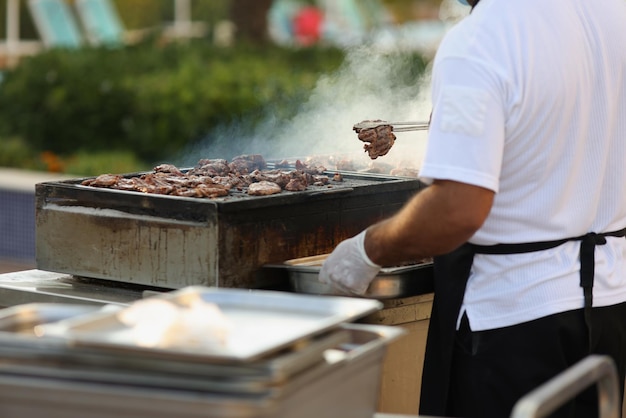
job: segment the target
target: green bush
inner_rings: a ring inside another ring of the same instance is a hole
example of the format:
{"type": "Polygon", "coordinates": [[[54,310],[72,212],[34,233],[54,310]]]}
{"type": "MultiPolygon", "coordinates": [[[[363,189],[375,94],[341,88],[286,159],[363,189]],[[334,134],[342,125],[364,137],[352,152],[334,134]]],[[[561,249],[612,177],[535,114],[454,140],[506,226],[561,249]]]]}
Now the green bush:
{"type": "Polygon", "coordinates": [[[93,151],[89,152],[79,151],[68,156],[62,157],[50,151],[35,152],[20,138],[0,138],[0,167],[7,167],[39,171],[57,172],[83,176],[95,176],[105,173],[128,173],[151,170],[152,166],[143,161],[138,160],[134,152],[130,150],[124,151],[93,151]]]}
{"type": "Polygon", "coordinates": [[[23,139],[16,137],[11,137],[9,138],[0,138],[0,167],[11,167],[34,168],[34,162],[36,155],[23,139]]]}
{"type": "Polygon", "coordinates": [[[258,113],[267,103],[284,104],[311,89],[320,73],[334,70],[342,63],[343,52],[332,49],[313,49],[294,52],[274,47],[262,49],[243,46],[225,49],[212,47],[205,43],[190,43],[186,45],[169,45],[161,48],[148,44],[118,49],[88,49],[77,51],[52,50],[23,61],[15,70],[6,72],[4,81],[0,86],[0,136],[20,136],[36,151],[48,150],[65,157],[79,151],[132,150],[144,161],[155,161],[174,152],[230,118],[241,118],[258,113]]]}
{"type": "Polygon", "coordinates": [[[68,154],[81,149],[90,150],[99,150],[111,148],[122,148],[126,146],[122,122],[133,106],[133,95],[123,84],[113,60],[107,60],[108,50],[90,50],[83,53],[68,51],[55,51],[42,54],[25,61],[16,69],[5,74],[5,79],[0,88],[0,128],[6,136],[14,135],[20,136],[36,151],[48,150],[60,154],[68,154]]]}
{"type": "Polygon", "coordinates": [[[103,151],[98,153],[86,152],[79,152],[66,159],[63,163],[63,172],[76,175],[87,176],[96,176],[105,173],[109,173],[113,174],[120,173],[129,173],[152,170],[153,166],[137,160],[133,152],[127,151],[103,151]]]}

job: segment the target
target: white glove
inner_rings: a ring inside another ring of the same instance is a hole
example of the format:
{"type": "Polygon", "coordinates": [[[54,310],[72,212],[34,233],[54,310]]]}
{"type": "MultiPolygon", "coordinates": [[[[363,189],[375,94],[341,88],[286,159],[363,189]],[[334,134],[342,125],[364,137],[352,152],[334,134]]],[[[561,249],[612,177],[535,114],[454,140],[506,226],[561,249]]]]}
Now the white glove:
{"type": "Polygon", "coordinates": [[[319,275],[319,281],[325,284],[329,284],[334,288],[342,293],[361,295],[365,294],[371,282],[379,272],[381,267],[370,260],[365,251],[364,244],[366,229],[359,234],[340,243],[324,262],[319,275]]]}

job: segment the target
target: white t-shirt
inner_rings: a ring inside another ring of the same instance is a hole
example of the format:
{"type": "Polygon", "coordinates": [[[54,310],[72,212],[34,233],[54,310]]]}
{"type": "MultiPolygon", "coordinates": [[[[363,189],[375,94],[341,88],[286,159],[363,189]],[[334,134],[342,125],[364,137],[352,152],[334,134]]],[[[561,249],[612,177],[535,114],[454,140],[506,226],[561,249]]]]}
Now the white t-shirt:
{"type": "MultiPolygon", "coordinates": [[[[428,143],[420,175],[427,184],[435,179],[448,179],[485,187],[496,192],[494,204],[486,222],[469,242],[485,245],[547,241],[626,228],[626,12],[626,2],[622,0],[482,0],[471,14],[450,31],[440,46],[433,67],[433,110],[428,143]]],[[[583,306],[582,290],[579,284],[579,240],[546,251],[509,255],[476,255],[467,287],[462,310],[467,313],[472,329],[481,330],[511,325],[583,306]]],[[[626,238],[608,238],[607,245],[597,246],[593,306],[605,306],[626,301],[626,238]]]]}

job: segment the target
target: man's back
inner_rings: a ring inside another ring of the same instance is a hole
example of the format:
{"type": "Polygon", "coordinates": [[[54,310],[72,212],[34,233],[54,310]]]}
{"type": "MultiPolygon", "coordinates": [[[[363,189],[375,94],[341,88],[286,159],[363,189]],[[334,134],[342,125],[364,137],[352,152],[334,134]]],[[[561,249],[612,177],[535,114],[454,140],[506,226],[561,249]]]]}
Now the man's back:
{"type": "MultiPolygon", "coordinates": [[[[491,212],[483,226],[469,241],[477,244],[520,243],[570,238],[592,232],[605,232],[626,227],[626,194],[622,192],[626,177],[626,50],[620,45],[626,34],[626,3],[622,0],[591,2],[584,0],[481,0],[470,16],[458,25],[443,42],[436,58],[433,79],[434,108],[427,153],[421,174],[427,177],[452,179],[497,191],[491,212]]],[[[556,249],[529,255],[502,256],[476,255],[464,302],[474,330],[510,325],[581,306],[582,298],[577,278],[579,243],[570,242],[556,249]]],[[[597,265],[594,304],[601,306],[626,301],[626,279],[614,271],[625,271],[626,240],[611,238],[609,244],[596,249],[597,265]]]]}

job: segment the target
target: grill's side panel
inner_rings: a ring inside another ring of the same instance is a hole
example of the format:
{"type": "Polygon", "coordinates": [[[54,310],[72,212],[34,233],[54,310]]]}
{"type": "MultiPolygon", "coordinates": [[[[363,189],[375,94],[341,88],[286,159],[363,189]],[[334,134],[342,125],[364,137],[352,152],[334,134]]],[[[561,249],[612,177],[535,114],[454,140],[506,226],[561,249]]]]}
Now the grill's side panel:
{"type": "Polygon", "coordinates": [[[373,223],[383,219],[396,212],[417,191],[410,189],[402,190],[378,191],[354,190],[349,193],[330,194],[305,201],[251,211],[220,213],[219,222],[220,237],[219,246],[220,259],[219,263],[220,285],[226,287],[262,287],[282,284],[286,277],[270,276],[259,269],[265,264],[278,263],[288,259],[328,253],[341,241],[355,235],[373,223]]]}
{"type": "Polygon", "coordinates": [[[54,197],[42,190],[37,194],[36,227],[36,261],[39,269],[88,277],[171,288],[177,288],[197,284],[212,286],[217,285],[217,223],[215,211],[207,213],[204,220],[179,220],[141,214],[129,213],[125,211],[84,206],[70,197],[59,197],[57,191],[53,191],[54,197]]]}

